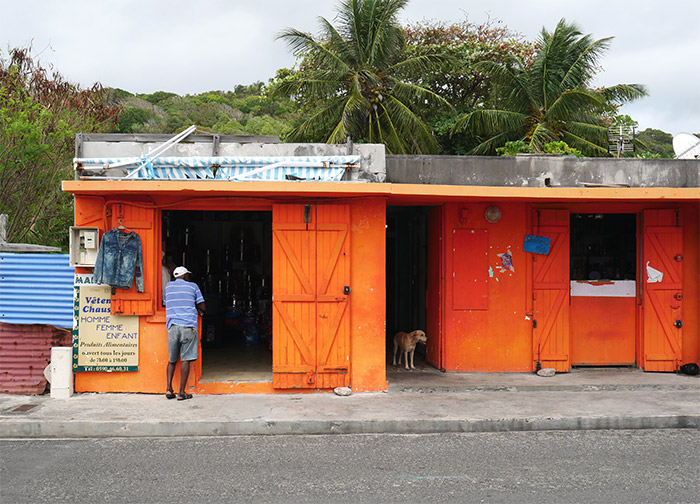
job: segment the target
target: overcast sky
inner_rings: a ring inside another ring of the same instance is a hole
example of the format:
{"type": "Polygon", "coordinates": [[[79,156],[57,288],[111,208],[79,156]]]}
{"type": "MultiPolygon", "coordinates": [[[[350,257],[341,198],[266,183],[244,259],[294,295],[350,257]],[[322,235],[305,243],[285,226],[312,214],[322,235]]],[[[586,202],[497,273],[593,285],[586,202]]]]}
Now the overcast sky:
{"type": "MultiPolygon", "coordinates": [[[[88,86],[96,82],[138,93],[148,93],[160,90],[184,94],[194,94],[210,90],[231,90],[236,85],[269,80],[278,68],[292,66],[295,62],[283,42],[274,38],[286,26],[317,34],[317,16],[333,19],[337,2],[333,0],[100,0],[96,1],[80,0],[0,0],[0,49],[5,57],[9,47],[24,46],[31,42],[43,63],[50,63],[70,81],[88,86]]],[[[598,38],[614,36],[611,49],[602,61],[603,70],[596,84],[639,83],[647,85],[651,96],[624,107],[623,111],[639,122],[641,130],[651,126],[672,133],[700,131],[700,0],[591,0],[574,2],[569,0],[411,0],[402,17],[403,22],[427,20],[481,22],[488,18],[502,20],[507,27],[533,40],[543,26],[551,31],[561,17],[576,22],[583,32],[598,38]]]]}

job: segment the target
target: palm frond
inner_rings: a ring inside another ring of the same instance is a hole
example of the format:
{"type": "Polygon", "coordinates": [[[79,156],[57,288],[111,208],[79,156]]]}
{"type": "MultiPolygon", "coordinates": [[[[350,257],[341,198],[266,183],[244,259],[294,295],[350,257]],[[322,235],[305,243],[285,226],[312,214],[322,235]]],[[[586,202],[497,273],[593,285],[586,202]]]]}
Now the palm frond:
{"type": "Polygon", "coordinates": [[[417,103],[423,105],[431,104],[439,107],[443,107],[449,110],[453,110],[452,104],[431,90],[416,84],[405,82],[397,81],[393,83],[391,92],[396,98],[404,102],[417,103]]]}
{"type": "Polygon", "coordinates": [[[559,141],[560,137],[545,123],[538,123],[529,134],[527,140],[530,152],[535,152],[539,153],[544,151],[544,145],[549,142],[555,141],[559,141]]]}
{"type": "MultiPolygon", "coordinates": [[[[307,118],[298,126],[287,133],[285,137],[286,141],[319,141],[325,136],[323,132],[329,130],[328,125],[334,125],[342,121],[342,112],[344,105],[344,100],[338,99],[327,101],[326,106],[307,118]]],[[[335,130],[335,125],[330,127],[335,130]]]]}
{"type": "Polygon", "coordinates": [[[507,90],[507,95],[505,99],[510,109],[519,111],[524,113],[530,108],[532,103],[537,101],[537,93],[533,92],[530,85],[532,81],[528,72],[522,69],[519,65],[522,61],[512,59],[511,64],[505,64],[497,62],[487,61],[480,62],[475,65],[475,70],[487,74],[492,78],[497,89],[499,88],[507,90]]]}
{"type": "Polygon", "coordinates": [[[408,4],[407,0],[364,0],[370,13],[368,21],[370,25],[367,43],[366,60],[370,65],[382,68],[387,66],[390,61],[399,53],[403,42],[402,32],[398,25],[398,12],[408,4]]]}
{"type": "Polygon", "coordinates": [[[275,38],[284,40],[292,52],[297,57],[313,53],[318,57],[322,59],[322,64],[330,68],[337,68],[349,71],[350,67],[339,55],[332,51],[324,44],[314,39],[310,34],[291,28],[286,28],[275,38]]]}
{"type": "Polygon", "coordinates": [[[579,111],[589,108],[601,108],[605,103],[604,97],[600,93],[585,89],[576,89],[562,92],[551,105],[546,112],[547,119],[554,120],[565,121],[579,111]]]}
{"type": "Polygon", "coordinates": [[[519,135],[515,135],[511,132],[504,132],[492,136],[477,145],[468,152],[469,155],[490,155],[495,153],[497,148],[503,146],[508,141],[520,139],[519,135]]]}
{"type": "Polygon", "coordinates": [[[618,84],[611,86],[602,88],[600,91],[608,103],[619,104],[625,103],[648,96],[647,88],[643,85],[639,84],[618,84]]]}
{"type": "Polygon", "coordinates": [[[427,124],[416,115],[407,104],[396,98],[395,96],[389,95],[383,107],[386,112],[385,117],[392,123],[392,127],[398,137],[399,134],[411,141],[414,147],[415,153],[433,153],[437,152],[437,142],[427,124]],[[400,123],[401,127],[397,127],[400,123]]]}
{"type": "Polygon", "coordinates": [[[590,43],[584,47],[580,48],[577,54],[571,54],[573,61],[570,62],[569,68],[563,78],[561,84],[562,89],[570,89],[587,86],[594,74],[599,60],[604,52],[608,50],[610,42],[614,37],[607,37],[590,43]]]}
{"type": "Polygon", "coordinates": [[[598,157],[610,155],[606,148],[599,145],[581,136],[576,135],[569,131],[563,131],[563,140],[571,147],[575,148],[581,151],[584,155],[598,157]]]}
{"type": "Polygon", "coordinates": [[[468,131],[476,135],[491,134],[502,132],[508,132],[523,131],[525,127],[527,119],[527,115],[519,112],[504,110],[476,110],[462,116],[456,121],[451,134],[458,133],[462,131],[468,131]]]}
{"type": "Polygon", "coordinates": [[[393,72],[405,73],[409,75],[420,75],[438,69],[440,65],[449,60],[449,58],[438,54],[425,54],[404,59],[395,63],[388,67],[388,73],[395,73],[393,72]]]}

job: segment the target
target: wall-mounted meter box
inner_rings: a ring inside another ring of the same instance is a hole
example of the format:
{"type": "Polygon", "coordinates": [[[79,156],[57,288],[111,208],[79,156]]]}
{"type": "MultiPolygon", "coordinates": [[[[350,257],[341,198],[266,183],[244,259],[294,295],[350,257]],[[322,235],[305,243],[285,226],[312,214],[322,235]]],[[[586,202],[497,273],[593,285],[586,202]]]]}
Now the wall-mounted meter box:
{"type": "Polygon", "coordinates": [[[95,227],[83,227],[71,226],[69,240],[69,260],[71,266],[86,267],[94,267],[99,249],[99,228],[95,227]]]}

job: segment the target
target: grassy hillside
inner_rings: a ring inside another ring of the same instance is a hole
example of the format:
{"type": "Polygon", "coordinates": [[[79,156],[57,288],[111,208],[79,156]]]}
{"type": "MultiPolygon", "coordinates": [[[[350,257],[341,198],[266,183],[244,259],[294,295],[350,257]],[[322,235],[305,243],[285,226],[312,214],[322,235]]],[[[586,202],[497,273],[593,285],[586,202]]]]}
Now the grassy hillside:
{"type": "Polygon", "coordinates": [[[283,137],[299,117],[293,103],[289,100],[269,98],[266,87],[261,81],[247,86],[239,85],[232,91],[210,91],[195,95],[180,96],[171,92],[160,91],[150,94],[134,94],[121,89],[112,89],[111,101],[123,109],[115,132],[126,133],[175,133],[193,124],[197,125],[200,130],[223,134],[258,135],[272,135],[283,137]]]}

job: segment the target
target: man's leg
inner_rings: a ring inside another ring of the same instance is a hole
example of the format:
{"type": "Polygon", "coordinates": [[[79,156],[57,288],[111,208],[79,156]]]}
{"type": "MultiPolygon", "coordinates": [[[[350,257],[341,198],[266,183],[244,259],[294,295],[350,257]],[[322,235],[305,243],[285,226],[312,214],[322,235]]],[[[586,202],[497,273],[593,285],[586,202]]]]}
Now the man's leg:
{"type": "Polygon", "coordinates": [[[186,391],[185,390],[189,375],[190,369],[190,361],[181,361],[181,374],[180,387],[179,391],[180,395],[185,395],[186,391]]]}
{"type": "Polygon", "coordinates": [[[169,357],[166,372],[167,385],[166,394],[166,398],[171,399],[174,397],[172,383],[176,366],[180,351],[179,329],[177,325],[172,325],[168,330],[168,349],[169,357]]]}
{"type": "Polygon", "coordinates": [[[172,392],[173,390],[172,386],[172,382],[176,365],[176,363],[170,362],[168,362],[166,371],[167,381],[167,392],[172,392]]]}

